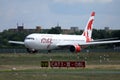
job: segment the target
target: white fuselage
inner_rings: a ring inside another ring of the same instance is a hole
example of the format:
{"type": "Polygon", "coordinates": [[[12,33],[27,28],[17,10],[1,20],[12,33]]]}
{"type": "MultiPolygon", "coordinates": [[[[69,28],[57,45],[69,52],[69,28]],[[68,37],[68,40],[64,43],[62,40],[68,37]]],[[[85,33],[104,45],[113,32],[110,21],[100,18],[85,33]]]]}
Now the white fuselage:
{"type": "Polygon", "coordinates": [[[55,34],[31,34],[27,36],[24,42],[26,47],[30,49],[43,50],[49,50],[59,48],[58,44],[67,43],[65,44],[70,43],[71,43],[75,45],[77,44],[86,43],[86,39],[85,36],[79,35],[69,35],[55,34]]]}

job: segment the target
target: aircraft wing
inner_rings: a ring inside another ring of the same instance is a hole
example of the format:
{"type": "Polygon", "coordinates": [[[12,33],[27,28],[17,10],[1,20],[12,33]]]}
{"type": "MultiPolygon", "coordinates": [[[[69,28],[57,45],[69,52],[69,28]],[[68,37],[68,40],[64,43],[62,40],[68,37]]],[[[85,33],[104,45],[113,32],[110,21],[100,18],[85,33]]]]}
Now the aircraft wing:
{"type": "Polygon", "coordinates": [[[92,42],[103,41],[114,40],[120,39],[117,37],[116,38],[112,38],[100,39],[93,40],[92,42]]]}
{"type": "Polygon", "coordinates": [[[105,44],[116,43],[120,42],[120,40],[113,40],[111,41],[103,41],[93,42],[81,43],[68,43],[70,42],[64,43],[60,43],[56,45],[60,47],[65,46],[78,45],[82,46],[93,45],[105,44]]]}
{"type": "Polygon", "coordinates": [[[114,40],[110,41],[102,41],[94,42],[90,42],[79,44],[80,45],[94,45],[101,44],[105,44],[116,43],[120,42],[120,40],[114,40]]]}
{"type": "Polygon", "coordinates": [[[69,46],[77,44],[75,43],[66,42],[64,43],[63,41],[62,43],[58,43],[57,46],[60,47],[64,47],[69,46]]]}
{"type": "Polygon", "coordinates": [[[9,43],[18,44],[23,44],[24,46],[24,42],[18,41],[8,41],[9,43]]]}

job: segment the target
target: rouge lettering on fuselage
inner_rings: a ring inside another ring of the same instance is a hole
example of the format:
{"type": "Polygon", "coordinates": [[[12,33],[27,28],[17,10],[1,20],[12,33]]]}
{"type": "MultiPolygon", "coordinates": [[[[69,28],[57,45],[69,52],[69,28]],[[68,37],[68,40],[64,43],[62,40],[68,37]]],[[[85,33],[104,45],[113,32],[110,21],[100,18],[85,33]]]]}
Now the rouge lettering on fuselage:
{"type": "Polygon", "coordinates": [[[51,44],[52,42],[52,38],[42,38],[41,41],[41,43],[47,43],[51,44]]]}

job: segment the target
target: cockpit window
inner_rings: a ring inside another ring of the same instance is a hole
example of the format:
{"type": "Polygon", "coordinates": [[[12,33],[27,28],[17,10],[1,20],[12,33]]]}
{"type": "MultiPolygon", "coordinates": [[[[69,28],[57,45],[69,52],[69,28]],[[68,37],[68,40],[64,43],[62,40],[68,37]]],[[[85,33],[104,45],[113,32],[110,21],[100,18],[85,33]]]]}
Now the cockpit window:
{"type": "Polygon", "coordinates": [[[30,37],[25,38],[29,40],[34,40],[34,38],[30,37]]]}

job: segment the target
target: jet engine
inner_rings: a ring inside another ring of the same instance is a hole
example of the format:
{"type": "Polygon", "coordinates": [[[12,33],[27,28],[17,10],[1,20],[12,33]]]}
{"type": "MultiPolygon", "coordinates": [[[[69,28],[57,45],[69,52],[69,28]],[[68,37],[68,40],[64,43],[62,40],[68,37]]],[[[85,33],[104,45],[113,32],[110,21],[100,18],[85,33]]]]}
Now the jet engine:
{"type": "Polygon", "coordinates": [[[76,52],[76,53],[81,51],[81,47],[78,45],[73,45],[75,46],[70,46],[70,51],[72,52],[76,52]]]}

